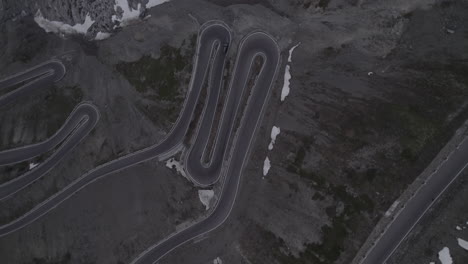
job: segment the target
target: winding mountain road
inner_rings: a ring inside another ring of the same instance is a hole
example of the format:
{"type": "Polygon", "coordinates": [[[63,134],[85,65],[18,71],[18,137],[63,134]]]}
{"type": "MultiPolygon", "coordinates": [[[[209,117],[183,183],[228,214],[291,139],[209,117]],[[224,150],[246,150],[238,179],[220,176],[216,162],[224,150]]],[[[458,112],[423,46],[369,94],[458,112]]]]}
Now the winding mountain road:
{"type": "MultiPolygon", "coordinates": [[[[280,60],[280,51],[275,41],[268,35],[262,32],[255,32],[246,36],[241,43],[227,99],[220,127],[220,135],[215,146],[214,159],[211,163],[212,167],[203,167],[199,149],[197,158],[187,160],[191,166],[203,169],[195,176],[197,181],[203,180],[203,184],[210,184],[219,179],[221,168],[225,166],[227,170],[218,204],[209,216],[203,220],[159,242],[137,257],[132,263],[139,264],[154,263],[176,248],[198,237],[215,229],[224,223],[233,208],[239,186],[241,173],[244,166],[257,128],[262,115],[276,76],[280,60]],[[260,55],[263,59],[263,65],[254,85],[243,116],[240,127],[234,138],[233,148],[229,152],[225,150],[229,135],[233,129],[233,124],[237,114],[242,93],[247,89],[247,80],[252,70],[253,60],[260,55]],[[226,163],[216,155],[223,156],[227,154],[231,155],[226,163]]],[[[202,133],[209,133],[211,125],[200,128],[207,130],[202,133]]],[[[194,173],[189,175],[194,178],[194,173]]],[[[205,145],[200,143],[201,148],[205,145]]]]}
{"type": "MultiPolygon", "coordinates": [[[[202,121],[197,130],[195,143],[189,151],[186,167],[192,180],[201,185],[213,184],[225,175],[222,191],[218,204],[208,217],[194,225],[173,235],[151,247],[135,259],[133,263],[153,263],[178,246],[214,229],[221,225],[228,217],[234,204],[239,186],[241,172],[249,153],[251,145],[277,74],[280,62],[280,50],[274,39],[264,32],[254,32],[248,35],[241,41],[217,134],[213,155],[208,165],[204,164],[201,157],[204,151],[213,126],[215,113],[221,91],[226,57],[231,40],[230,29],[221,21],[210,21],[201,26],[198,38],[192,77],[182,112],[168,135],[162,142],[99,166],[82,176],[20,217],[0,227],[0,237],[20,229],[37,220],[55,208],[83,188],[103,177],[145,161],[163,156],[182,145],[195,111],[196,106],[205,83],[208,83],[208,98],[203,110],[202,121]],[[251,89],[245,110],[241,104],[245,93],[249,93],[248,81],[251,75],[255,75],[253,67],[256,58],[262,58],[262,66],[251,89]],[[240,127],[235,128],[237,118],[241,118],[240,127]],[[232,149],[227,148],[232,141],[232,149]]],[[[67,121],[56,134],[44,142],[7,151],[15,155],[10,158],[6,152],[0,152],[0,165],[12,163],[27,159],[54,148],[63,141],[56,152],[64,151],[87,135],[98,120],[97,109],[84,102],[71,115],[67,121]]],[[[43,68],[39,65],[21,76],[14,76],[4,82],[0,81],[0,87],[11,86],[36,77],[29,86],[15,90],[0,98],[0,104],[9,102],[13,99],[53,80],[59,80],[60,67],[55,62],[43,68]]],[[[19,186],[30,184],[39,176],[45,173],[60,160],[56,159],[44,164],[41,172],[35,176],[22,175],[10,183],[15,186],[11,192],[6,186],[4,193],[0,185],[0,195],[8,196],[17,191],[19,186]]]]}
{"type": "Polygon", "coordinates": [[[29,94],[33,91],[49,85],[54,82],[57,82],[62,79],[66,72],[65,65],[64,67],[63,63],[57,60],[51,60],[36,66],[25,71],[9,77],[2,80],[0,80],[0,92],[5,89],[9,88],[13,86],[23,84],[22,86],[1,96],[0,97],[0,106],[4,106],[13,101],[19,97],[24,96],[29,94]]]}
{"type": "Polygon", "coordinates": [[[53,150],[51,156],[35,168],[22,175],[0,185],[0,201],[5,199],[25,188],[40,178],[52,169],[88,135],[98,122],[99,118],[99,113],[97,109],[94,105],[87,103],[83,103],[76,107],[60,130],[57,131],[55,135],[44,141],[39,143],[0,152],[0,166],[10,164],[16,163],[30,159],[46,153],[53,150]]]}
{"type": "MultiPolygon", "coordinates": [[[[31,159],[44,154],[50,151],[55,150],[48,159],[34,169],[27,172],[26,173],[0,185],[0,201],[8,197],[25,188],[44,175],[54,167],[80,142],[87,136],[97,123],[99,118],[99,113],[96,107],[90,103],[84,102],[76,107],[67,119],[65,123],[53,136],[42,142],[16,148],[0,151],[0,166],[10,165],[31,159]]],[[[59,60],[51,60],[25,71],[2,80],[0,80],[0,91],[15,86],[20,86],[12,91],[0,96],[0,106],[4,106],[10,103],[19,97],[27,95],[35,90],[48,87],[53,83],[61,80],[66,72],[65,67],[59,60]]]]}

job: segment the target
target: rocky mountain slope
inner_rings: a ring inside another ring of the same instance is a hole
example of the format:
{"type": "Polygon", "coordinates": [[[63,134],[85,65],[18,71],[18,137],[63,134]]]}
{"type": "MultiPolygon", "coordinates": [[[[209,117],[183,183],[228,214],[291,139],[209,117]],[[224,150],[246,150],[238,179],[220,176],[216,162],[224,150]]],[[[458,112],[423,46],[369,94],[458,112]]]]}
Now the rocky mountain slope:
{"type": "MultiPolygon", "coordinates": [[[[212,263],[217,256],[227,263],[349,263],[376,223],[395,199],[431,160],[468,116],[466,105],[468,98],[468,32],[468,6],[464,1],[406,0],[234,0],[173,0],[144,11],[144,2],[131,1],[130,6],[136,9],[141,2],[140,18],[126,26],[113,28],[120,23],[111,17],[119,13],[114,1],[38,1],[31,6],[22,1],[2,0],[0,8],[0,78],[55,56],[66,58],[69,71],[61,83],[15,103],[10,109],[1,108],[0,149],[44,139],[61,124],[73,105],[82,100],[94,101],[102,113],[102,121],[92,135],[49,175],[14,199],[0,202],[2,224],[25,211],[96,165],[157,142],[163,138],[176,118],[189,81],[195,39],[199,23],[220,18],[233,29],[234,48],[243,35],[253,30],[265,30],[276,38],[282,50],[283,64],[267,112],[243,177],[240,195],[230,219],[222,228],[197,243],[184,246],[167,256],[162,263],[212,263]],[[84,35],[60,35],[45,32],[33,19],[39,9],[46,19],[73,25],[83,23],[88,14],[95,22],[84,35]],[[298,44],[290,63],[290,92],[284,102],[280,100],[289,49],[298,44]],[[267,150],[273,125],[281,128],[272,151],[267,150]],[[112,37],[102,41],[91,41],[98,32],[113,32],[112,37]],[[263,178],[263,163],[267,155],[271,163],[270,172],[263,178]]],[[[151,161],[119,173],[85,190],[40,221],[21,231],[0,239],[0,255],[5,257],[7,263],[127,263],[148,246],[180,227],[206,213],[197,196],[197,188],[160,162],[151,161]]],[[[20,169],[12,168],[8,177],[14,177],[20,169]]],[[[236,54],[235,47],[230,53],[231,63],[236,54]]]]}

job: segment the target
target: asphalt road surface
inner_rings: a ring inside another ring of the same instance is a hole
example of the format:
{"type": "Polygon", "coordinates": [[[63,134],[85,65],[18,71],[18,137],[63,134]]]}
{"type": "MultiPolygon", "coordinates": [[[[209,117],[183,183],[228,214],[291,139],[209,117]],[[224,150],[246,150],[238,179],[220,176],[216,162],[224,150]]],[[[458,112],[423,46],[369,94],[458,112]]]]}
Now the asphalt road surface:
{"type": "Polygon", "coordinates": [[[82,103],[75,108],[69,116],[62,127],[51,137],[42,142],[16,148],[0,151],[0,166],[8,165],[25,161],[38,156],[57,147],[60,144],[68,137],[83,130],[88,132],[95,126],[91,125],[97,122],[96,109],[87,103],[82,103]],[[79,129],[84,126],[87,129],[79,129]]]}
{"type": "MultiPolygon", "coordinates": [[[[178,246],[189,241],[198,236],[216,228],[224,222],[229,215],[236,198],[241,172],[257,127],[261,118],[278,70],[280,58],[280,51],[275,41],[267,33],[255,32],[245,37],[241,43],[224,108],[213,157],[208,167],[204,167],[200,158],[189,159],[187,167],[193,168],[190,175],[195,182],[210,184],[219,179],[223,167],[227,168],[223,189],[219,202],[214,211],[204,220],[166,239],[147,250],[136,259],[134,263],[153,263],[178,246]],[[257,56],[261,56],[263,60],[262,68],[257,77],[237,132],[233,133],[235,129],[234,125],[243,93],[246,89],[247,80],[252,70],[252,63],[257,56]],[[229,152],[226,146],[232,137],[233,147],[229,152]],[[227,153],[229,156],[225,164],[227,153]]],[[[197,131],[197,142],[190,152],[193,156],[197,156],[204,151],[207,139],[202,136],[210,133],[215,109],[219,96],[227,50],[230,45],[231,37],[229,28],[222,22],[210,21],[200,28],[192,77],[183,109],[176,123],[168,135],[160,144],[154,145],[97,167],[81,177],[22,216],[0,227],[0,237],[20,229],[37,220],[83,188],[102,177],[167,153],[181,145],[187,132],[204,84],[208,82],[210,99],[203,112],[202,123],[197,131]]],[[[6,98],[0,98],[6,103],[14,97],[9,94],[25,93],[26,89],[8,93],[6,98]]],[[[25,79],[18,79],[1,85],[13,85],[25,79]]],[[[17,154],[20,159],[33,154],[17,154]]],[[[51,78],[50,70],[43,78],[51,78]]],[[[32,81],[32,83],[40,82],[40,78],[32,81]]],[[[49,143],[48,148],[55,144],[49,143]]],[[[31,150],[35,147],[29,146],[31,150]]]]}
{"type": "MultiPolygon", "coordinates": [[[[0,166],[9,165],[25,161],[43,154],[50,151],[55,150],[51,156],[46,161],[35,168],[16,178],[0,185],[0,201],[10,196],[31,184],[41,177],[51,169],[84,138],[86,137],[96,124],[99,118],[99,114],[97,108],[91,104],[87,103],[82,103],[75,108],[65,123],[53,136],[46,140],[39,143],[3,151],[0,151],[0,166]]],[[[28,94],[38,89],[42,89],[49,86],[54,82],[58,82],[64,75],[66,71],[64,66],[59,60],[51,60],[20,73],[7,78],[0,81],[0,91],[16,86],[17,88],[0,96],[0,105],[4,106],[18,98],[28,94]]]]}
{"type": "MultiPolygon", "coordinates": [[[[221,88],[222,70],[214,70],[213,76],[214,82],[211,88],[208,98],[207,108],[203,117],[195,142],[191,148],[186,158],[185,164],[189,177],[198,184],[202,186],[207,186],[216,182],[220,178],[223,162],[228,150],[228,146],[235,128],[235,122],[238,116],[244,94],[248,92],[247,87],[247,81],[249,79],[255,57],[260,56],[270,62],[274,53],[270,46],[261,46],[264,45],[273,45],[261,38],[269,38],[264,34],[256,34],[248,37],[240,48],[228,94],[227,96],[228,100],[224,102],[223,112],[217,134],[213,152],[210,160],[208,164],[203,163],[207,150],[207,142],[214,125],[213,122],[219,97],[219,92],[221,88]]],[[[276,64],[264,67],[256,80],[256,87],[269,87],[273,75],[271,71],[276,69],[276,64]]],[[[259,105],[255,111],[260,111],[262,105],[259,105]]],[[[255,126],[255,122],[251,125],[255,126]]]]}
{"type": "Polygon", "coordinates": [[[23,72],[7,78],[0,81],[0,92],[3,90],[13,86],[18,85],[26,83],[19,88],[7,93],[0,97],[0,105],[3,106],[11,102],[18,97],[26,95],[37,89],[41,88],[48,85],[53,82],[57,82],[63,77],[66,72],[65,67],[60,61],[56,60],[51,60],[36,66],[23,72]]]}
{"type": "Polygon", "coordinates": [[[0,185],[0,200],[7,198],[30,185],[48,172],[53,168],[90,133],[97,123],[99,119],[99,113],[97,109],[94,105],[87,103],[82,103],[75,108],[63,126],[51,137],[45,141],[27,146],[12,149],[0,152],[0,166],[10,164],[21,162],[38,156],[53,150],[53,152],[50,157],[33,169],[20,176],[0,185]]]}
{"type": "Polygon", "coordinates": [[[413,197],[405,204],[403,209],[398,214],[394,216],[394,219],[388,227],[383,235],[367,253],[365,257],[358,263],[365,264],[374,264],[385,263],[413,228],[419,221],[425,213],[440,196],[449,186],[463,171],[468,166],[468,159],[465,157],[468,152],[468,140],[464,140],[447,158],[425,183],[413,197]]]}

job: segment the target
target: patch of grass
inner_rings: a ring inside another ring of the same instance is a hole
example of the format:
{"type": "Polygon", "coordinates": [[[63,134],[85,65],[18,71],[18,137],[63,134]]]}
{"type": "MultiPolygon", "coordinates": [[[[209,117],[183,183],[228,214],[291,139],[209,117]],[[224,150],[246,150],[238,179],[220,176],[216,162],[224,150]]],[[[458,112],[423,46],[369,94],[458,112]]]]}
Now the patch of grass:
{"type": "Polygon", "coordinates": [[[448,110],[452,109],[462,100],[462,96],[467,96],[468,82],[468,75],[466,74],[468,70],[468,62],[461,60],[451,60],[446,63],[434,62],[415,63],[407,65],[409,69],[424,71],[428,74],[423,78],[417,78],[415,84],[423,87],[420,88],[425,88],[424,91],[429,93],[428,100],[426,103],[436,103],[436,106],[444,105],[448,103],[450,107],[448,110]]]}
{"type": "Polygon", "coordinates": [[[400,141],[402,149],[401,157],[407,160],[413,162],[417,159],[419,153],[423,148],[434,136],[437,131],[440,127],[436,120],[426,118],[413,108],[407,106],[397,105],[391,105],[387,107],[387,111],[390,111],[389,116],[390,122],[402,129],[400,136],[400,141]]]}
{"type": "Polygon", "coordinates": [[[300,255],[301,263],[332,263],[336,261],[339,257],[343,249],[343,244],[344,239],[348,236],[349,232],[346,225],[345,220],[343,216],[333,218],[331,226],[326,225],[322,227],[323,239],[321,243],[317,243],[309,244],[304,252],[300,255]]]}
{"type": "Polygon", "coordinates": [[[16,35],[16,40],[18,44],[16,48],[12,54],[13,58],[11,59],[14,61],[20,61],[24,63],[28,62],[46,46],[47,42],[46,38],[32,18],[33,17],[27,17],[21,18],[18,22],[19,28],[16,35]]]}
{"type": "MultiPolygon", "coordinates": [[[[369,213],[373,212],[375,206],[370,197],[364,194],[351,194],[345,185],[335,185],[330,183],[323,177],[313,172],[305,170],[302,165],[307,152],[310,147],[310,142],[306,141],[307,145],[300,147],[293,162],[289,165],[289,169],[301,176],[304,180],[312,182],[314,187],[317,191],[312,198],[314,200],[324,200],[324,195],[329,196],[334,198],[336,204],[341,203],[344,207],[342,212],[337,212],[336,206],[329,206],[325,211],[331,220],[331,224],[322,226],[322,241],[319,243],[312,243],[307,245],[306,250],[302,252],[298,258],[291,255],[282,255],[279,259],[284,264],[301,264],[312,263],[325,264],[334,263],[342,255],[346,241],[354,230],[354,223],[362,220],[362,213],[369,213]]],[[[377,172],[375,169],[367,172],[369,178],[373,178],[377,172]]]]}
{"type": "Polygon", "coordinates": [[[302,169],[299,170],[295,172],[298,173],[300,177],[306,180],[311,181],[316,186],[321,189],[326,188],[328,183],[327,182],[325,178],[313,172],[302,169]]]}
{"type": "MultiPolygon", "coordinates": [[[[381,127],[392,134],[399,136],[400,145],[402,150],[400,158],[395,162],[410,161],[412,167],[416,167],[412,163],[418,162],[416,166],[424,169],[434,156],[468,115],[466,107],[460,111],[461,106],[468,98],[468,64],[457,61],[453,61],[447,64],[427,63],[408,65],[410,69],[424,73],[421,75],[417,74],[402,88],[411,90],[413,95],[401,95],[395,98],[407,98],[400,101],[394,100],[394,103],[383,104],[378,116],[387,124],[381,127]],[[459,110],[452,118],[448,117],[459,110]]],[[[332,227],[340,229],[340,224],[334,221],[344,221],[350,230],[357,230],[352,225],[356,225],[356,219],[362,219],[361,212],[372,212],[374,205],[371,199],[365,195],[350,196],[343,188],[333,188],[338,199],[346,203],[345,207],[344,218],[333,219],[332,227]]],[[[369,181],[374,181],[378,173],[376,169],[370,169],[362,175],[369,181]]],[[[324,238],[330,234],[324,233],[324,238]]],[[[382,184],[382,182],[376,182],[375,184],[382,184]]],[[[390,174],[385,177],[392,177],[390,174]]],[[[370,125],[374,127],[375,123],[370,125]]]]}
{"type": "MultiPolygon", "coordinates": [[[[312,182],[314,187],[317,191],[312,198],[314,200],[324,200],[325,196],[333,197],[335,204],[342,204],[344,209],[338,213],[335,205],[327,207],[325,211],[331,220],[331,224],[322,226],[322,241],[319,243],[313,243],[306,245],[306,250],[300,253],[300,257],[295,257],[291,255],[283,255],[278,259],[284,264],[304,264],[311,263],[326,264],[333,263],[338,260],[342,253],[346,242],[349,238],[349,235],[354,231],[355,223],[360,221],[363,217],[363,213],[369,213],[373,212],[375,206],[370,197],[364,194],[352,194],[345,185],[335,185],[327,181],[326,178],[303,168],[303,164],[306,153],[310,147],[310,142],[306,141],[307,145],[300,147],[292,164],[290,164],[289,168],[306,180],[312,182]]],[[[369,170],[367,174],[375,178],[376,170],[369,170]]]]}
{"type": "MultiPolygon", "coordinates": [[[[321,242],[309,244],[304,252],[298,258],[284,254],[279,260],[284,264],[326,263],[330,264],[351,255],[359,243],[363,242],[366,232],[370,232],[371,222],[377,220],[377,213],[373,215],[376,206],[371,198],[365,194],[373,195],[378,190],[386,199],[378,203],[379,209],[386,207],[386,203],[393,200],[406,185],[427,165],[468,116],[468,107],[461,108],[468,98],[468,62],[452,61],[447,63],[433,62],[422,62],[403,66],[409,72],[407,80],[388,79],[392,84],[391,93],[385,98],[389,101],[369,101],[357,104],[357,122],[341,123],[341,131],[336,132],[337,136],[328,130],[338,142],[343,132],[352,132],[342,138],[365,139],[350,151],[362,149],[362,145],[368,141],[370,146],[369,153],[373,154],[376,138],[391,139],[390,147],[381,149],[377,147],[377,153],[371,157],[369,164],[364,158],[362,167],[347,171],[342,175],[343,161],[348,162],[350,155],[341,155],[335,160],[335,150],[349,150],[349,142],[342,140],[339,147],[332,146],[324,156],[329,159],[321,170],[329,170],[332,177],[327,173],[307,171],[304,167],[308,157],[309,146],[303,142],[296,149],[295,157],[287,168],[291,173],[296,173],[307,182],[314,182],[313,188],[317,190],[312,199],[319,200],[322,196],[333,197],[335,203],[343,203],[343,212],[337,212],[334,206],[325,210],[330,218],[330,224],[322,227],[323,236],[321,242]],[[358,193],[343,185],[344,184],[355,187],[358,193]],[[381,152],[388,152],[388,155],[378,156],[381,152]],[[393,144],[396,137],[397,145],[393,144]]],[[[352,114],[343,114],[343,120],[349,120],[352,114]]],[[[333,49],[327,49],[325,53],[333,54],[333,49]]],[[[349,110],[356,104],[349,104],[349,110]]]]}
{"type": "Polygon", "coordinates": [[[287,247],[286,246],[284,240],[277,236],[273,233],[261,225],[253,223],[247,223],[247,227],[245,233],[244,231],[244,236],[241,240],[242,246],[245,250],[249,263],[278,263],[277,259],[287,261],[288,257],[283,253],[287,247]]]}
{"type": "MultiPolygon", "coordinates": [[[[334,196],[336,201],[341,201],[344,205],[344,209],[342,213],[338,215],[330,214],[332,221],[330,226],[326,225],[322,227],[323,238],[321,243],[316,243],[308,245],[306,251],[301,256],[305,261],[304,263],[310,263],[308,261],[312,260],[312,263],[334,263],[340,256],[344,248],[345,242],[352,230],[350,226],[354,219],[359,218],[362,212],[372,212],[374,205],[371,199],[366,195],[354,196],[347,191],[345,186],[341,185],[338,186],[330,185],[327,193],[334,196]]],[[[333,210],[337,209],[333,205],[333,210]]]]}
{"type": "Polygon", "coordinates": [[[412,11],[406,13],[402,16],[407,19],[411,19],[413,16],[414,12],[412,11]]]}
{"type": "Polygon", "coordinates": [[[43,258],[36,258],[36,257],[30,262],[25,262],[28,264],[66,264],[71,263],[71,254],[72,253],[68,252],[67,253],[60,258],[61,259],[43,258]]]}
{"type": "Polygon", "coordinates": [[[405,85],[414,89],[414,98],[410,98],[410,101],[404,102],[382,104],[378,107],[377,120],[383,121],[381,129],[390,131],[400,137],[401,153],[402,159],[412,163],[416,162],[426,146],[434,143],[435,139],[448,132],[447,127],[450,121],[446,118],[456,110],[466,99],[468,95],[468,65],[457,61],[446,64],[434,63],[424,63],[407,65],[407,69],[421,71],[425,72],[424,76],[417,76],[412,79],[405,85]]]}
{"type": "Polygon", "coordinates": [[[320,0],[316,6],[317,7],[323,8],[323,9],[327,8],[331,0],[320,0]]]}
{"type": "Polygon", "coordinates": [[[371,183],[375,178],[378,172],[378,170],[374,168],[369,168],[368,170],[367,168],[366,175],[366,180],[371,183]]]}
{"type": "Polygon", "coordinates": [[[310,149],[312,142],[308,137],[303,137],[302,140],[301,144],[295,155],[295,158],[292,164],[288,165],[287,168],[288,171],[293,173],[297,173],[301,170],[302,166],[303,163],[307,153],[310,149]]]}
{"type": "MultiPolygon", "coordinates": [[[[167,45],[163,45],[160,50],[160,57],[156,59],[148,55],[141,57],[138,61],[132,62],[121,62],[116,65],[117,70],[133,85],[138,92],[142,93],[155,92],[159,100],[160,99],[174,102],[179,94],[179,88],[182,83],[178,75],[182,71],[189,65],[191,64],[192,52],[189,52],[185,54],[182,52],[182,48],[177,48],[167,45]]],[[[192,37],[190,41],[190,47],[194,46],[195,39],[192,37]]]]}
{"type": "Polygon", "coordinates": [[[289,189],[290,189],[295,193],[297,193],[299,190],[299,185],[298,187],[297,183],[293,182],[289,182],[291,183],[288,183],[289,189]]]}
{"type": "Polygon", "coordinates": [[[354,196],[348,192],[345,186],[341,185],[337,186],[329,185],[328,189],[323,192],[334,197],[336,201],[344,204],[343,212],[337,214],[335,206],[331,206],[326,209],[326,213],[331,219],[331,225],[324,225],[322,228],[322,241],[319,243],[312,243],[307,245],[306,250],[302,252],[298,258],[291,255],[283,255],[280,259],[282,264],[306,264],[310,263],[319,264],[327,264],[334,263],[341,255],[344,249],[345,243],[349,236],[353,231],[353,223],[358,220],[363,212],[373,212],[374,205],[371,199],[365,195],[354,196]]]}
{"type": "Polygon", "coordinates": [[[316,200],[321,201],[322,201],[326,198],[319,192],[315,192],[313,196],[312,195],[312,199],[318,201],[316,200]]]}
{"type": "Polygon", "coordinates": [[[167,45],[161,46],[159,58],[154,58],[148,55],[143,56],[139,60],[132,62],[120,62],[115,66],[117,71],[121,73],[145,100],[139,100],[135,104],[139,111],[155,124],[161,127],[165,127],[175,121],[182,107],[184,96],[181,92],[181,87],[187,87],[190,81],[190,73],[192,70],[192,58],[195,52],[197,35],[193,34],[190,38],[183,40],[181,46],[177,48],[167,45]]]}
{"type": "MultiPolygon", "coordinates": [[[[381,105],[378,109],[375,120],[381,120],[381,126],[377,123],[369,123],[365,125],[399,137],[402,151],[398,162],[406,160],[412,163],[421,159],[422,153],[426,152],[428,146],[433,145],[437,142],[445,142],[442,136],[451,134],[455,130],[449,129],[451,121],[447,117],[459,108],[468,96],[468,66],[458,62],[448,64],[426,63],[422,65],[410,65],[414,70],[423,71],[425,75],[417,76],[404,86],[413,89],[414,98],[403,95],[399,96],[406,99],[381,105]]],[[[335,185],[325,182],[325,184],[318,184],[315,188],[327,188],[322,192],[333,197],[335,201],[344,203],[343,213],[332,217],[331,224],[322,228],[323,238],[321,243],[308,245],[306,250],[296,262],[288,263],[334,263],[341,256],[346,242],[352,233],[358,228],[359,222],[365,221],[363,213],[372,213],[375,206],[372,200],[366,194],[353,194],[343,185],[335,185]]],[[[348,177],[353,178],[360,177],[368,181],[374,181],[377,174],[377,169],[370,169],[358,175],[353,171],[347,173],[348,177]]],[[[312,176],[313,174],[299,171],[300,175],[312,176]]],[[[364,134],[363,130],[358,133],[360,135],[364,134]]],[[[328,212],[331,217],[331,208],[328,212]]]]}
{"type": "Polygon", "coordinates": [[[333,57],[339,54],[340,52],[340,50],[330,46],[328,47],[323,49],[323,54],[325,57],[326,58],[333,57]]]}
{"type": "Polygon", "coordinates": [[[455,1],[448,0],[444,0],[440,2],[440,6],[445,9],[446,8],[447,8],[451,7],[454,3],[455,1]]]}
{"type": "Polygon", "coordinates": [[[157,89],[158,98],[164,99],[177,94],[177,81],[175,75],[175,62],[171,60],[171,63],[168,63],[167,68],[164,62],[168,60],[163,57],[158,59],[154,59],[150,56],[143,56],[140,60],[130,63],[119,63],[117,66],[118,71],[122,73],[135,88],[139,93],[146,93],[150,89],[157,89]]]}
{"type": "Polygon", "coordinates": [[[435,254],[434,250],[432,248],[428,247],[427,246],[424,250],[424,256],[429,257],[434,256],[435,254]]]}
{"type": "Polygon", "coordinates": [[[353,187],[358,188],[362,187],[363,185],[364,184],[373,182],[377,175],[381,174],[381,173],[378,169],[374,168],[368,168],[367,170],[359,172],[351,168],[349,168],[344,170],[344,172],[347,178],[353,187]]]}

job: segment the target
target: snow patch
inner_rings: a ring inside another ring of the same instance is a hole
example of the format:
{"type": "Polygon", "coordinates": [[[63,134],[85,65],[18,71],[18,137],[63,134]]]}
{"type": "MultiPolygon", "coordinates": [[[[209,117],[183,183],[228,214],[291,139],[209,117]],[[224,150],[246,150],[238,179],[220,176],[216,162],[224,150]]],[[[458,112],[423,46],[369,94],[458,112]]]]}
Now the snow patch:
{"type": "Polygon", "coordinates": [[[103,40],[109,38],[111,35],[111,33],[103,32],[98,32],[95,38],[95,40],[100,41],[98,40],[103,40]]]}
{"type": "Polygon", "coordinates": [[[120,25],[123,26],[127,25],[128,23],[129,22],[138,18],[139,18],[141,5],[140,3],[138,4],[136,9],[134,10],[131,8],[127,0],[115,0],[114,10],[118,13],[118,7],[120,7],[123,12],[119,18],[116,14],[112,16],[112,20],[113,22],[117,21],[120,22],[120,25]]]}
{"type": "Polygon", "coordinates": [[[288,95],[290,91],[290,81],[291,77],[290,70],[290,66],[288,65],[286,65],[284,76],[284,80],[282,89],[281,94],[281,101],[285,101],[284,100],[288,95]]]}
{"type": "Polygon", "coordinates": [[[213,260],[213,264],[222,264],[222,260],[218,257],[217,258],[213,260]]]}
{"type": "Polygon", "coordinates": [[[266,157],[264,161],[263,172],[263,176],[266,176],[269,171],[271,167],[271,165],[270,161],[268,157],[266,157]]]}
{"type": "Polygon", "coordinates": [[[275,145],[276,138],[280,133],[280,128],[275,126],[273,126],[271,132],[271,141],[268,147],[269,150],[272,150],[273,148],[274,143],[275,145]]]}
{"type": "Polygon", "coordinates": [[[450,254],[450,251],[448,247],[444,247],[441,251],[440,250],[438,254],[439,260],[440,260],[442,264],[453,264],[453,262],[452,258],[450,254]]]}
{"type": "Polygon", "coordinates": [[[463,229],[459,226],[456,226],[456,230],[460,231],[461,230],[463,229]]]}
{"type": "Polygon", "coordinates": [[[285,68],[284,79],[283,87],[281,93],[281,101],[285,101],[284,100],[288,95],[290,91],[290,81],[291,77],[290,70],[290,64],[292,61],[292,55],[293,51],[301,44],[300,42],[294,46],[289,50],[288,63],[285,68]]]}
{"type": "MultiPolygon", "coordinates": [[[[134,9],[129,5],[128,0],[115,0],[114,10],[118,13],[118,7],[120,7],[123,11],[121,15],[114,15],[112,16],[112,20],[113,22],[117,21],[120,22],[120,26],[125,26],[129,24],[132,20],[134,20],[138,19],[141,13],[141,5],[140,3],[138,4],[136,9],[134,9]]],[[[147,9],[151,8],[169,1],[171,0],[149,0],[146,6],[147,9]]],[[[146,16],[145,19],[147,18],[146,16]]]]}
{"type": "Polygon", "coordinates": [[[292,47],[289,51],[288,62],[292,62],[292,55],[293,51],[301,44],[299,41],[299,43],[292,47]]]}
{"type": "Polygon", "coordinates": [[[146,3],[146,8],[148,8],[148,9],[153,7],[164,3],[170,1],[168,0],[149,0],[147,4],[146,3]]]}
{"type": "Polygon", "coordinates": [[[212,190],[198,190],[199,200],[200,198],[201,203],[205,206],[206,210],[209,210],[211,201],[214,196],[214,191],[212,190]]]}
{"type": "Polygon", "coordinates": [[[64,23],[59,21],[51,21],[45,18],[42,14],[40,10],[38,10],[33,20],[42,28],[48,33],[50,32],[64,34],[86,34],[89,29],[94,23],[89,14],[86,15],[85,20],[82,24],[78,24],[78,23],[73,26],[64,23]]]}
{"type": "Polygon", "coordinates": [[[30,170],[38,166],[40,164],[38,163],[31,162],[29,165],[29,170],[30,170]]]}
{"type": "Polygon", "coordinates": [[[175,168],[177,172],[181,174],[183,177],[187,178],[186,174],[181,163],[173,158],[170,159],[166,161],[166,165],[168,168],[173,169],[175,168]]]}
{"type": "Polygon", "coordinates": [[[468,251],[468,241],[466,241],[460,238],[458,238],[457,241],[458,241],[458,245],[464,249],[468,251]]]}

